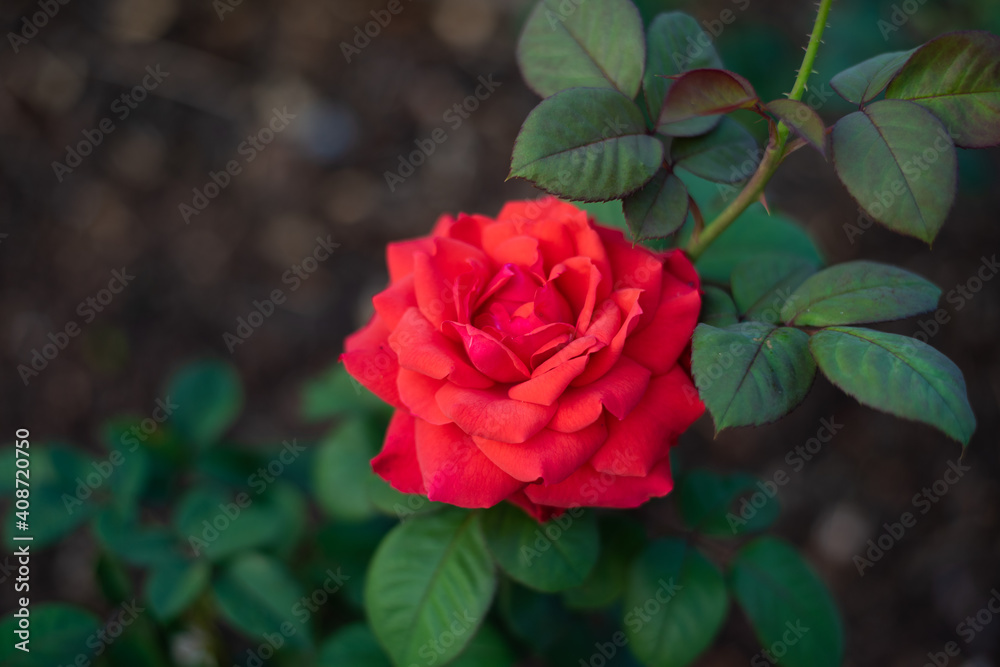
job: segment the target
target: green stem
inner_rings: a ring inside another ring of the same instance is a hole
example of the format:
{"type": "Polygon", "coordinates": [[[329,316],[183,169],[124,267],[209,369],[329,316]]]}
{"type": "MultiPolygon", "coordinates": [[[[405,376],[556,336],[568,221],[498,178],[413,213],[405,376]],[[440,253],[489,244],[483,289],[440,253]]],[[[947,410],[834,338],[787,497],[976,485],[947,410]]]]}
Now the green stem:
{"type": "MultiPolygon", "coordinates": [[[[746,209],[761,197],[767,185],[785,156],[790,129],[783,123],[779,123],[776,138],[769,142],[763,158],[757,170],[737,197],[711,222],[707,225],[702,233],[693,236],[686,249],[687,253],[692,260],[696,260],[746,209]]],[[[800,101],[807,87],[808,80],[813,68],[832,5],[832,0],[820,0],[818,13],[804,58],[791,92],[788,96],[789,99],[800,101]]]]}

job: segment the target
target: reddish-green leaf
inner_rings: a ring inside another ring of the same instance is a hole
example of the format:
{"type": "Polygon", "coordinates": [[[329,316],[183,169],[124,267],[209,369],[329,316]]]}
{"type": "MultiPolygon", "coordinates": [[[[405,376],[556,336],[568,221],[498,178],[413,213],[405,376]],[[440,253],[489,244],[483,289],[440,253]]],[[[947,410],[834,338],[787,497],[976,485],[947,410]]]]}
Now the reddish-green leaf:
{"type": "Polygon", "coordinates": [[[696,69],[688,72],[677,77],[666,96],[658,121],[658,131],[677,136],[693,136],[694,133],[671,131],[670,124],[705,116],[728,113],[741,108],[750,108],[760,101],[750,82],[737,74],[723,69],[696,69]]]}
{"type": "Polygon", "coordinates": [[[932,114],[918,104],[897,100],[882,100],[843,118],[834,126],[832,137],[833,157],[837,174],[852,196],[872,218],[893,230],[931,243],[945,221],[955,198],[957,175],[957,155],[947,131],[932,114]]]}
{"type": "Polygon", "coordinates": [[[984,31],[950,33],[928,42],[913,55],[891,83],[886,94],[888,98],[911,100],[927,108],[941,120],[952,134],[956,145],[966,148],[981,148],[1000,144],[1000,37],[984,31]]]}
{"type": "Polygon", "coordinates": [[[598,2],[568,2],[564,0],[541,0],[527,21],[517,49],[518,59],[525,82],[543,98],[572,87],[594,87],[614,89],[633,99],[637,94],[642,81],[645,58],[645,45],[641,16],[630,0],[602,0],[598,2]]]}
{"type": "Polygon", "coordinates": [[[896,320],[929,311],[935,308],[941,295],[941,290],[920,276],[896,267],[869,261],[855,261],[828,268],[808,278],[788,299],[781,311],[782,321],[798,326],[823,326],[855,324],[896,320]]]}
{"type": "Polygon", "coordinates": [[[813,108],[806,104],[799,101],[788,99],[778,99],[766,105],[767,110],[784,123],[803,139],[817,149],[821,154],[826,155],[826,128],[821,118],[813,108]]]}
{"type": "Polygon", "coordinates": [[[691,138],[677,138],[672,141],[670,149],[670,159],[673,164],[707,180],[724,183],[734,183],[746,180],[756,169],[760,161],[761,154],[754,138],[742,125],[730,118],[724,117],[716,128],[707,134],[691,138]]]}
{"type": "Polygon", "coordinates": [[[776,324],[780,319],[780,313],[794,291],[811,275],[816,272],[818,265],[814,262],[801,256],[787,253],[767,252],[750,256],[734,268],[731,277],[731,289],[737,308],[749,319],[776,324]]]}
{"type": "Polygon", "coordinates": [[[893,52],[878,55],[841,72],[831,79],[830,85],[839,95],[848,101],[860,105],[869,101],[882,92],[917,49],[907,51],[893,52]]]}
{"type": "Polygon", "coordinates": [[[939,351],[921,341],[903,336],[854,327],[833,327],[817,332],[810,340],[810,348],[821,370],[831,382],[863,404],[897,416],[931,425],[963,444],[968,444],[975,430],[976,420],[969,404],[964,379],[958,367],[939,351]]]}
{"type": "Polygon", "coordinates": [[[812,385],[816,367],[809,350],[809,335],[799,329],[777,328],[761,322],[746,322],[721,329],[704,324],[698,325],[693,336],[692,371],[699,393],[714,420],[718,432],[726,428],[769,423],[785,415],[800,403],[812,385]]]}
{"type": "Polygon", "coordinates": [[[777,664],[783,667],[839,667],[843,665],[844,631],[836,607],[823,582],[791,546],[771,537],[761,537],[741,548],[731,562],[729,576],[730,590],[748,618],[761,645],[774,657],[774,662],[759,654],[750,664],[777,664]]]}
{"type": "Polygon", "coordinates": [[[664,149],[660,140],[648,134],[642,112],[630,99],[613,90],[594,88],[574,88],[556,94],[542,101],[528,116],[518,136],[513,153],[510,177],[520,177],[531,181],[545,190],[574,200],[601,201],[620,198],[639,189],[650,180],[662,164],[664,149]]]}
{"type": "Polygon", "coordinates": [[[661,169],[650,182],[637,192],[624,198],[623,207],[626,220],[633,239],[640,241],[666,237],[672,234],[684,224],[688,214],[688,192],[682,181],[674,174],[661,169]]]}
{"type": "MultiPolygon", "coordinates": [[[[669,77],[698,68],[722,68],[722,62],[715,49],[709,36],[694,17],[681,12],[671,12],[658,15],[647,29],[647,61],[643,84],[646,105],[651,119],[658,119],[665,96],[674,82],[669,77]]],[[[693,119],[663,128],[666,134],[677,136],[694,136],[711,130],[719,120],[720,116],[707,116],[693,119]]]]}

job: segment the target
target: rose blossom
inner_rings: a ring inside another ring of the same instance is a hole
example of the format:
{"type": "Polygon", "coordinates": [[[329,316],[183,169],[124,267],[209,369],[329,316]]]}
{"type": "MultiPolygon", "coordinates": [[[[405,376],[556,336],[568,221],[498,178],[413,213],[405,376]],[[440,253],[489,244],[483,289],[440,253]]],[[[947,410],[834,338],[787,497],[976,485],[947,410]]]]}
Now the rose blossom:
{"type": "Polygon", "coordinates": [[[508,499],[542,521],[563,508],[578,506],[633,507],[670,492],[673,486],[668,455],[677,438],[702,412],[684,357],[700,312],[699,279],[689,260],[679,251],[655,253],[627,241],[619,231],[598,227],[578,208],[550,197],[535,201],[508,203],[495,220],[479,215],[443,216],[428,237],[388,245],[389,286],[373,298],[375,313],[368,325],[347,339],[342,360],[355,378],[396,409],[381,452],[372,462],[374,470],[397,490],[468,508],[488,507],[508,499]]]}

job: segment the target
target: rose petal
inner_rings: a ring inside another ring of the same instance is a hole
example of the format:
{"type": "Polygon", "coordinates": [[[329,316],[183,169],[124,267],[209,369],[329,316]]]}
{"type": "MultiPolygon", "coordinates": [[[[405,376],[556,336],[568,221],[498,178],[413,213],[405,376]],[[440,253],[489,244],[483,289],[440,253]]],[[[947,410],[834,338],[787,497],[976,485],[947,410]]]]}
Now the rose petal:
{"type": "Polygon", "coordinates": [[[561,483],[547,486],[532,484],[525,487],[525,493],[531,501],[544,505],[568,508],[582,505],[621,508],[635,508],[653,498],[665,496],[673,489],[673,481],[670,470],[669,457],[662,461],[645,477],[623,477],[598,472],[588,465],[583,466],[561,483]]]}
{"type": "Polygon", "coordinates": [[[502,266],[508,264],[513,264],[544,278],[542,260],[539,250],[539,240],[526,236],[516,236],[505,240],[497,246],[486,246],[486,252],[497,265],[502,266]]]}
{"type": "Polygon", "coordinates": [[[418,419],[416,423],[416,453],[429,499],[468,508],[491,507],[523,488],[524,484],[505,473],[485,456],[472,441],[471,437],[453,424],[436,426],[418,419]]]}
{"type": "Polygon", "coordinates": [[[382,318],[390,330],[395,329],[405,313],[409,308],[418,306],[414,290],[414,280],[412,275],[407,275],[374,296],[372,300],[375,310],[382,318]]]}
{"type": "Polygon", "coordinates": [[[525,495],[523,491],[518,491],[506,499],[508,501],[520,508],[540,523],[544,523],[555,517],[561,516],[565,512],[565,508],[558,508],[535,504],[525,495]]]}
{"type": "Polygon", "coordinates": [[[568,390],[560,397],[558,410],[548,426],[551,429],[566,433],[576,432],[597,420],[605,408],[619,420],[624,418],[639,404],[650,382],[650,371],[643,366],[627,358],[622,358],[614,368],[595,382],[587,386],[568,390]]]}
{"type": "Polygon", "coordinates": [[[607,428],[603,420],[599,420],[577,433],[567,434],[545,429],[523,443],[516,444],[496,441],[473,436],[473,440],[483,453],[494,463],[511,476],[523,482],[536,482],[540,480],[546,484],[558,483],[570,476],[576,469],[587,462],[602,445],[607,436],[607,428]]]}
{"type": "Polygon", "coordinates": [[[553,268],[548,279],[555,284],[568,302],[572,311],[578,314],[575,323],[578,331],[583,332],[590,325],[591,319],[598,296],[598,285],[602,282],[602,277],[598,268],[587,257],[572,257],[553,268]]]}
{"type": "Polygon", "coordinates": [[[373,470],[394,488],[403,493],[426,494],[417,457],[415,442],[415,418],[405,410],[397,410],[389,424],[383,449],[371,462],[373,470]]]}
{"type": "Polygon", "coordinates": [[[628,336],[637,328],[642,312],[638,302],[642,293],[639,289],[618,290],[613,293],[611,299],[616,305],[619,311],[627,314],[608,346],[592,354],[587,369],[577,378],[572,382],[572,386],[583,386],[595,382],[617,363],[622,356],[628,336]]]}
{"type": "Polygon", "coordinates": [[[340,358],[350,375],[384,401],[397,407],[402,407],[396,386],[396,376],[399,369],[398,359],[388,340],[390,333],[380,316],[376,313],[367,326],[347,338],[344,345],[345,351],[340,358]]]}
{"type": "Polygon", "coordinates": [[[443,413],[453,420],[467,434],[505,442],[521,443],[542,430],[556,411],[556,406],[546,406],[509,399],[505,388],[481,389],[467,389],[447,382],[436,394],[437,402],[443,413]]]}
{"type": "Polygon", "coordinates": [[[615,289],[641,289],[639,304],[643,313],[638,326],[646,326],[652,319],[659,304],[662,286],[664,255],[654,253],[625,239],[621,231],[601,227],[598,231],[602,239],[609,258],[615,289]]]}
{"type": "Polygon", "coordinates": [[[492,380],[503,383],[515,383],[524,381],[530,377],[530,371],[515,354],[499,341],[470,325],[451,322],[445,322],[443,327],[446,332],[451,331],[461,340],[469,359],[476,368],[492,380]]]}
{"type": "Polygon", "coordinates": [[[417,308],[410,308],[404,315],[396,329],[389,336],[388,342],[398,357],[400,367],[414,371],[435,379],[447,378],[459,385],[468,387],[485,388],[493,385],[492,381],[463,360],[464,350],[435,329],[423,316],[417,308]]]}
{"type": "Polygon", "coordinates": [[[432,254],[434,246],[431,238],[421,238],[419,239],[388,243],[386,253],[390,277],[390,283],[395,283],[412,274],[414,270],[414,255],[418,253],[432,254]]]}
{"type": "Polygon", "coordinates": [[[638,329],[628,337],[625,343],[624,354],[646,366],[655,374],[663,374],[675,365],[681,354],[690,342],[701,309],[701,301],[697,286],[682,281],[670,273],[665,273],[663,277],[661,302],[651,322],[644,328],[638,329]]]}
{"type": "Polygon", "coordinates": [[[585,368],[588,360],[587,356],[579,356],[560,365],[545,373],[535,376],[528,380],[512,387],[508,392],[508,397],[516,400],[530,402],[548,406],[554,404],[562,395],[572,380],[580,374],[585,368]]]}
{"type": "Polygon", "coordinates": [[[450,424],[452,420],[441,411],[436,401],[436,392],[448,381],[431,378],[420,373],[401,368],[397,377],[397,384],[400,400],[411,412],[415,416],[434,425],[450,424]]]}
{"type": "Polygon", "coordinates": [[[653,377],[641,401],[622,421],[608,419],[609,435],[605,444],[595,455],[590,463],[598,471],[617,475],[640,476],[648,475],[658,462],[668,455],[670,448],[679,434],[685,431],[705,410],[689,375],[679,365],[666,375],[653,377]]]}

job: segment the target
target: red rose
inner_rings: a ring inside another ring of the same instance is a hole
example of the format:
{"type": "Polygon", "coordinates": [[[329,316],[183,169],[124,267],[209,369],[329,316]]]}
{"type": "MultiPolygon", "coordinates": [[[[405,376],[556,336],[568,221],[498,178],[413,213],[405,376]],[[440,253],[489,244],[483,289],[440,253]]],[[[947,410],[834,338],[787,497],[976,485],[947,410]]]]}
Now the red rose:
{"type": "Polygon", "coordinates": [[[388,245],[389,287],[373,298],[376,313],[366,327],[348,338],[342,359],[351,375],[396,408],[382,451],[373,461],[374,470],[397,490],[468,508],[488,507],[509,499],[541,520],[573,506],[634,507],[672,490],[668,450],[704,409],[681,358],[689,344],[700,309],[699,278],[682,252],[653,253],[626,240],[620,232],[595,226],[585,212],[554,198],[507,204],[496,220],[477,215],[443,216],[430,237],[388,245]]]}

